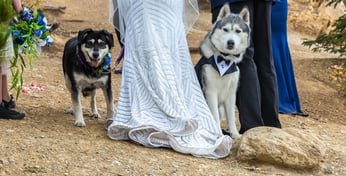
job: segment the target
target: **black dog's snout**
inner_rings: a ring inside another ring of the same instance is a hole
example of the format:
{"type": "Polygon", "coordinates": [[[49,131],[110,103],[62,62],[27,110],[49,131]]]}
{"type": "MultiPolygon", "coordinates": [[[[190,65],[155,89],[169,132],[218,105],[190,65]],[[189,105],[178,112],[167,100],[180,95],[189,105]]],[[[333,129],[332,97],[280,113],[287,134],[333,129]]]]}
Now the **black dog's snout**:
{"type": "Polygon", "coordinates": [[[229,49],[233,49],[234,48],[234,44],[235,44],[233,40],[228,40],[227,43],[227,48],[229,49]]]}
{"type": "Polygon", "coordinates": [[[93,52],[93,55],[92,53],[93,58],[98,58],[99,57],[99,53],[97,52],[93,52]]]}

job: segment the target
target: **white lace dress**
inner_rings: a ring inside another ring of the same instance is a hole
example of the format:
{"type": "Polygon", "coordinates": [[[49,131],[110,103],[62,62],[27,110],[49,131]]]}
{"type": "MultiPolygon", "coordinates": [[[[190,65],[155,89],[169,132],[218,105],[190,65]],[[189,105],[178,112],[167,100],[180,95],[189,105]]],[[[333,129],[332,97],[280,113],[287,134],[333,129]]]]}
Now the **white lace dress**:
{"type": "Polygon", "coordinates": [[[132,140],[148,147],[168,147],[182,153],[191,154],[197,157],[203,157],[216,159],[225,157],[230,154],[232,140],[229,136],[225,136],[219,133],[219,126],[215,123],[206,103],[199,85],[193,66],[187,44],[183,21],[184,9],[184,0],[121,0],[117,2],[126,30],[122,32],[124,36],[125,52],[121,84],[116,113],[112,123],[108,128],[108,136],[114,140],[132,140]]]}

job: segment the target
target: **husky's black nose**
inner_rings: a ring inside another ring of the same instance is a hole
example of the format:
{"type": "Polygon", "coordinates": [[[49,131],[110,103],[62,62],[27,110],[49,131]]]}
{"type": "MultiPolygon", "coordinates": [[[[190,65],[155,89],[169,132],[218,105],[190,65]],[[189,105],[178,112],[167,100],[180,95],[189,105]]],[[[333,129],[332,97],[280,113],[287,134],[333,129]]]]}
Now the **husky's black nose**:
{"type": "Polygon", "coordinates": [[[97,52],[93,52],[93,55],[92,53],[93,58],[98,58],[99,57],[99,53],[97,52]]]}
{"type": "Polygon", "coordinates": [[[228,40],[227,43],[227,48],[229,49],[233,49],[234,47],[234,41],[232,40],[228,40]]]}

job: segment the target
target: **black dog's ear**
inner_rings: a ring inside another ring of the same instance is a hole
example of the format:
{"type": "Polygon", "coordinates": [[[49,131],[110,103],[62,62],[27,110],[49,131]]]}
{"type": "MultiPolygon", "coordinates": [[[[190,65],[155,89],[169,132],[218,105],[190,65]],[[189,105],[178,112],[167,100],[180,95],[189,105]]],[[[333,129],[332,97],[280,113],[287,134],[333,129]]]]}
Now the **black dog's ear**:
{"type": "Polygon", "coordinates": [[[110,47],[114,47],[114,42],[113,35],[107,31],[106,30],[102,30],[102,31],[105,35],[107,42],[110,47]]]}
{"type": "Polygon", "coordinates": [[[78,32],[78,43],[79,45],[83,42],[86,37],[87,36],[92,32],[94,31],[90,28],[86,28],[88,29],[85,29],[81,31],[78,32]]]}

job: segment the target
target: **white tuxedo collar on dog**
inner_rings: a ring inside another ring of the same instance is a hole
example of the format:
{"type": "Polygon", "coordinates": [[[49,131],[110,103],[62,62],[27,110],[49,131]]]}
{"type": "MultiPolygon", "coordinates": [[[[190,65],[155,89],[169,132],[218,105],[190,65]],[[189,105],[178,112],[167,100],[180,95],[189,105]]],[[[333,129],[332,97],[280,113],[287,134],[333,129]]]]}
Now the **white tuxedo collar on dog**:
{"type": "Polygon", "coordinates": [[[226,62],[226,60],[222,58],[222,59],[220,62],[219,56],[216,54],[214,54],[214,60],[217,67],[218,72],[219,70],[220,76],[223,76],[227,72],[229,68],[231,68],[232,65],[235,64],[232,60],[227,60],[226,62]]]}

